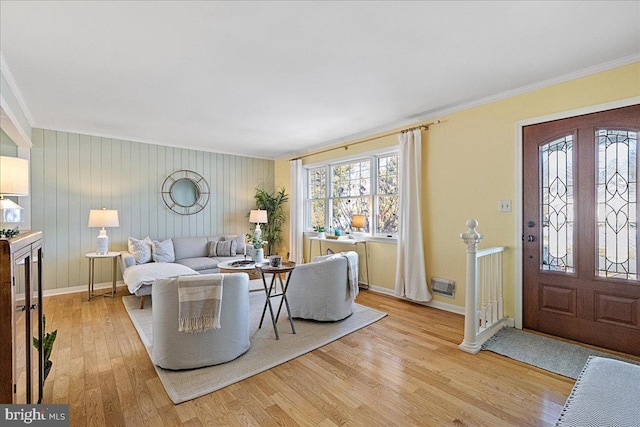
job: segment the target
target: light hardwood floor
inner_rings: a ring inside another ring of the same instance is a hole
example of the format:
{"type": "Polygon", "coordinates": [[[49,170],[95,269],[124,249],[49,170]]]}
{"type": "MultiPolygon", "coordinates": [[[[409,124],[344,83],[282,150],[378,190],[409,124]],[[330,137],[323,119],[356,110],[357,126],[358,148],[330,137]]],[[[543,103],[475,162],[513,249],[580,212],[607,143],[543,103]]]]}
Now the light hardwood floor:
{"type": "Polygon", "coordinates": [[[240,426],[299,425],[329,427],[336,426],[536,426],[553,425],[575,381],[487,352],[471,355],[456,349],[462,339],[463,317],[366,291],[360,293],[357,302],[387,312],[388,316],[372,325],[289,362],[213,393],[175,406],[165,393],[145,349],[124,308],[120,298],[128,292],[122,287],[115,299],[101,298],[86,302],[86,292],[44,298],[48,330],[59,329],[52,358],[54,367],[45,385],[44,403],[69,403],[71,426],[112,426],[223,425],[240,426]]]}

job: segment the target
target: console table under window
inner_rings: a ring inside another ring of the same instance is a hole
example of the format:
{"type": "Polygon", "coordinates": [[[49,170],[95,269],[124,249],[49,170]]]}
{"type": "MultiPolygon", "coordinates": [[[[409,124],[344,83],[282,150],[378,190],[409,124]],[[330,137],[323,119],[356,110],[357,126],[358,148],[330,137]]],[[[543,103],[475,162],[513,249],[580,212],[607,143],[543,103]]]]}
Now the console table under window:
{"type": "Polygon", "coordinates": [[[310,237],[309,240],[309,255],[308,259],[311,260],[311,256],[313,247],[313,242],[318,241],[319,251],[322,255],[322,242],[333,243],[351,245],[355,245],[355,249],[357,253],[357,246],[360,244],[364,246],[365,264],[366,279],[366,283],[359,282],[359,285],[364,289],[368,289],[370,284],[368,262],[368,249],[366,240],[344,239],[330,239],[326,238],[310,237]]]}

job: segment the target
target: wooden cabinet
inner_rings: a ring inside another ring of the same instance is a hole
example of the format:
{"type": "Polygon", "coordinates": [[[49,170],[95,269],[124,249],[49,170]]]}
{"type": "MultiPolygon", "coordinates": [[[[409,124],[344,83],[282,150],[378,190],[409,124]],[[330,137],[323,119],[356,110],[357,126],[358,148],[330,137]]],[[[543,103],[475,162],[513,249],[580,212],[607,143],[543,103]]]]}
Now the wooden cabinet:
{"type": "Polygon", "coordinates": [[[0,403],[24,403],[31,404],[40,403],[42,398],[44,377],[44,355],[33,346],[32,341],[35,336],[41,343],[43,338],[42,275],[43,247],[42,231],[28,231],[10,239],[0,239],[0,344],[0,403]],[[19,291],[16,283],[20,280],[24,282],[24,296],[19,291]]]}

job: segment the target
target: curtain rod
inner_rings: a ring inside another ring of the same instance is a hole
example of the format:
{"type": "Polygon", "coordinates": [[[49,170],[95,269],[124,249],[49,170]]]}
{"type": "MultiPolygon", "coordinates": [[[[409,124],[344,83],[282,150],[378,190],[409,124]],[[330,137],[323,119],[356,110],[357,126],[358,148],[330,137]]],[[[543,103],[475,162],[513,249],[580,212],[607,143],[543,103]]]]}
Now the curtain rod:
{"type": "Polygon", "coordinates": [[[290,159],[290,161],[297,160],[335,150],[340,149],[348,150],[349,147],[374,140],[393,135],[395,134],[407,132],[419,129],[423,129],[428,130],[431,125],[439,124],[442,122],[439,120],[435,120],[435,121],[417,126],[405,129],[384,134],[347,144],[333,147],[303,155],[290,159]]]}

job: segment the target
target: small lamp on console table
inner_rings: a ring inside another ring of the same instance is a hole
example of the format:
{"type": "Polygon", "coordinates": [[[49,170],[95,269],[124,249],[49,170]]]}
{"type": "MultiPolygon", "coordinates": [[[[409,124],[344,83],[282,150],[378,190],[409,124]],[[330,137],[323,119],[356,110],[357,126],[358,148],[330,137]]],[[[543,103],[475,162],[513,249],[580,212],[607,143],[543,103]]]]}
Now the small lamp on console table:
{"type": "Polygon", "coordinates": [[[366,218],[365,215],[359,214],[354,214],[352,217],[352,227],[357,230],[354,233],[354,237],[355,235],[357,239],[362,239],[362,230],[365,226],[366,222],[366,218]]]}
{"type": "Polygon", "coordinates": [[[104,255],[108,253],[108,237],[106,233],[105,227],[119,227],[118,210],[107,210],[105,207],[100,210],[90,210],[88,225],[90,227],[102,227],[97,238],[97,246],[96,253],[99,255],[104,255]]]}

